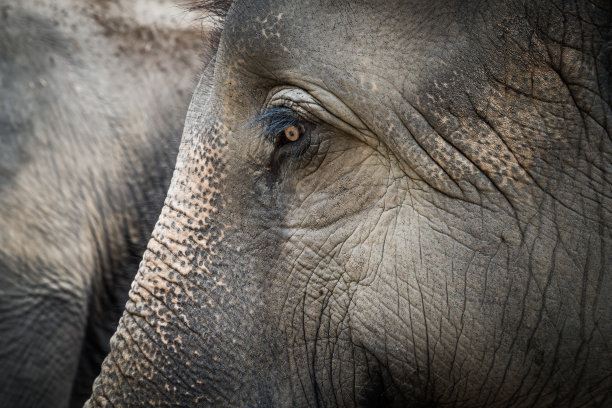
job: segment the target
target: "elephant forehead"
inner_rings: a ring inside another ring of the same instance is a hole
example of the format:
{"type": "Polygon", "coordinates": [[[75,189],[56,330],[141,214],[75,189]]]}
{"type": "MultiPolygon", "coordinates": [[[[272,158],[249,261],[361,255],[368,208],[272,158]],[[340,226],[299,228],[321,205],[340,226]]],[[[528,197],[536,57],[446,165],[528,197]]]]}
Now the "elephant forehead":
{"type": "Polygon", "coordinates": [[[433,2],[419,2],[391,4],[373,1],[354,4],[341,4],[337,2],[308,2],[258,1],[247,5],[237,4],[226,20],[219,56],[229,65],[245,63],[251,65],[258,75],[267,75],[298,70],[303,75],[329,65],[341,70],[360,68],[378,68],[387,72],[413,70],[423,56],[451,48],[462,36],[463,24],[453,23],[455,15],[462,10],[448,2],[441,8],[433,2]]]}

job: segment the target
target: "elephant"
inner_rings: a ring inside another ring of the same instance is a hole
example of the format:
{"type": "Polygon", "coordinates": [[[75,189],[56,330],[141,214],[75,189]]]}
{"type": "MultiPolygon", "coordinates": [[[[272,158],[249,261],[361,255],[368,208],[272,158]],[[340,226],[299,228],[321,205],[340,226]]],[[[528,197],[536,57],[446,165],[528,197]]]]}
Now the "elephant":
{"type": "Polygon", "coordinates": [[[207,57],[204,30],[182,18],[184,11],[168,9],[167,0],[123,1],[19,0],[0,4],[0,407],[51,407],[82,406],[89,395],[124,307],[128,291],[161,207],[172,175],[184,119],[200,67],[207,57]]]}
{"type": "Polygon", "coordinates": [[[612,402],[611,152],[610,53],[612,15],[608,1],[507,0],[477,1],[406,0],[342,2],[332,0],[198,1],[194,12],[214,9],[222,23],[214,59],[203,69],[188,111],[174,173],[162,209],[129,292],[128,300],[86,407],[135,406],[376,406],[538,407],[609,406],[612,402]]]}

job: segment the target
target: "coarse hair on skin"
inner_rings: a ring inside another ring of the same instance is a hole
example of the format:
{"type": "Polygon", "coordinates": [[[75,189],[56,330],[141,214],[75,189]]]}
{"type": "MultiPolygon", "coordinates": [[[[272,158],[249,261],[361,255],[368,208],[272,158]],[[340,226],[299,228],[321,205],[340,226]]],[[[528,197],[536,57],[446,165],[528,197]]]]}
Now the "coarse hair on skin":
{"type": "Polygon", "coordinates": [[[198,0],[183,2],[182,7],[188,12],[197,13],[197,19],[201,20],[203,25],[208,26],[206,37],[203,39],[207,48],[205,54],[210,58],[214,57],[218,47],[224,20],[232,4],[232,0],[198,0]]]}
{"type": "Polygon", "coordinates": [[[199,11],[209,15],[212,15],[222,19],[225,17],[232,3],[232,0],[200,0],[196,1],[189,2],[185,4],[186,8],[190,11],[199,11]]]}

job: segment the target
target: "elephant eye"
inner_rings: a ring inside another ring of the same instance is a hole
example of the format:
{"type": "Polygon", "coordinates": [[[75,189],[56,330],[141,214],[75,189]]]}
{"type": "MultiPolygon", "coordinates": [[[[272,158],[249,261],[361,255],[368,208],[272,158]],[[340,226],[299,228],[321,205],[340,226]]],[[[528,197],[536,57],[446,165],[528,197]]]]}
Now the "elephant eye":
{"type": "Polygon", "coordinates": [[[289,108],[269,108],[250,123],[261,128],[260,137],[266,138],[274,147],[273,161],[279,163],[288,158],[299,158],[307,151],[310,146],[311,134],[314,127],[312,123],[306,121],[289,108]]]}
{"type": "Polygon", "coordinates": [[[277,147],[280,147],[290,143],[301,142],[304,137],[307,133],[308,127],[306,123],[294,112],[286,108],[272,108],[267,110],[261,115],[255,118],[250,124],[262,127],[262,131],[260,135],[265,137],[277,147]]]}
{"type": "Polygon", "coordinates": [[[301,122],[296,125],[292,125],[285,128],[283,132],[284,139],[281,139],[279,145],[297,141],[304,136],[306,131],[306,127],[301,122]]]}

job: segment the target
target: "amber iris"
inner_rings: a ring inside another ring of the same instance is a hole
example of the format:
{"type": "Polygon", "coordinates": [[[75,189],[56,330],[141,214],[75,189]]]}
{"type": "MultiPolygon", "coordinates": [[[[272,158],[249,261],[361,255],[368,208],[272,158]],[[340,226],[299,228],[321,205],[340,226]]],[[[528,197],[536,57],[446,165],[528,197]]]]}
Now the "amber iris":
{"type": "Polygon", "coordinates": [[[295,142],[296,141],[303,135],[305,130],[304,126],[300,124],[301,125],[295,126],[291,126],[287,127],[284,131],[284,134],[287,140],[291,142],[295,142]]]}

